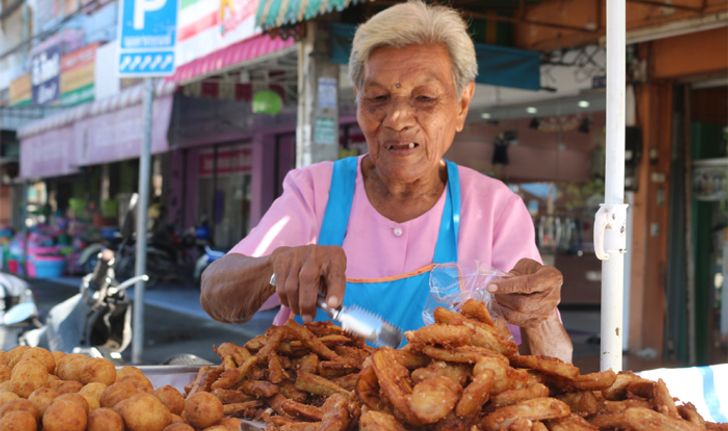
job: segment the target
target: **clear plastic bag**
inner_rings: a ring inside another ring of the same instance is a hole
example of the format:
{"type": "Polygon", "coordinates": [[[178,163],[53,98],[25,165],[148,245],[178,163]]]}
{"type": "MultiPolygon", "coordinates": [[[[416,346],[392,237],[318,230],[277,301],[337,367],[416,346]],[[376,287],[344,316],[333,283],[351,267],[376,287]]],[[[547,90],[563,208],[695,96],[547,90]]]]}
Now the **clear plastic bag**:
{"type": "Polygon", "coordinates": [[[429,286],[429,293],[423,309],[423,320],[426,325],[434,323],[434,310],[438,307],[459,311],[460,305],[469,299],[475,299],[486,304],[489,311],[494,318],[500,317],[498,312],[492,307],[491,296],[486,287],[494,280],[507,274],[477,263],[470,265],[448,263],[435,265],[430,273],[429,286]]]}

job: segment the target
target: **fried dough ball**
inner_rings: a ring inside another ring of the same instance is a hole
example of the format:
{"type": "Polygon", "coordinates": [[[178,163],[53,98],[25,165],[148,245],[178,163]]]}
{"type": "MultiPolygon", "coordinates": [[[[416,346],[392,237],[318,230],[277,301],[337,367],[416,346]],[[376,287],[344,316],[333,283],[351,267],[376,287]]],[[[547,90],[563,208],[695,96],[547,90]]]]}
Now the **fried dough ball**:
{"type": "Polygon", "coordinates": [[[37,347],[33,347],[24,351],[21,357],[21,361],[27,358],[32,358],[37,360],[41,363],[44,364],[48,373],[51,374],[54,372],[56,366],[54,357],[48,350],[41,348],[37,347]]]}
{"type": "Polygon", "coordinates": [[[90,358],[81,354],[65,354],[58,362],[56,368],[56,375],[63,380],[80,380],[81,372],[85,364],[90,358]]]}
{"type": "Polygon", "coordinates": [[[219,422],[224,417],[224,410],[221,401],[215,396],[208,392],[201,391],[194,394],[186,399],[183,415],[184,419],[190,424],[197,428],[206,428],[219,422]]]}
{"type": "Polygon", "coordinates": [[[180,415],[184,409],[185,405],[185,400],[181,393],[175,388],[169,385],[166,385],[155,390],[154,394],[173,414],[180,415]]]}
{"type": "MultiPolygon", "coordinates": [[[[54,361],[56,365],[56,370],[59,362],[66,354],[65,352],[57,351],[52,351],[51,353],[54,358],[54,361]]],[[[54,374],[57,374],[57,371],[54,371],[54,374]]]]}
{"type": "Polygon", "coordinates": [[[140,390],[151,393],[154,389],[153,386],[149,380],[143,373],[142,371],[135,367],[123,367],[117,374],[117,382],[124,381],[128,381],[133,382],[136,387],[140,390]]]}
{"type": "Polygon", "coordinates": [[[12,369],[20,360],[22,356],[30,347],[28,346],[18,346],[8,351],[6,356],[7,360],[6,364],[12,369]]]}
{"type": "Polygon", "coordinates": [[[13,386],[11,381],[9,380],[8,380],[1,383],[0,384],[0,393],[8,392],[13,393],[13,386]]]}
{"type": "Polygon", "coordinates": [[[180,416],[172,413],[171,416],[171,424],[178,423],[185,423],[184,419],[180,416]]]}
{"type": "Polygon", "coordinates": [[[2,404],[9,401],[15,400],[20,398],[18,395],[13,392],[5,391],[1,392],[0,393],[0,404],[2,404]]]}
{"type": "Polygon", "coordinates": [[[0,364],[0,382],[8,381],[11,377],[11,368],[4,364],[0,364]]]}
{"type": "Polygon", "coordinates": [[[81,395],[77,393],[70,393],[66,394],[62,394],[53,401],[67,401],[76,403],[83,408],[86,415],[87,415],[89,411],[89,407],[88,403],[85,398],[81,395]]]}
{"type": "Polygon", "coordinates": [[[22,360],[16,364],[11,373],[11,387],[13,391],[21,397],[26,398],[36,389],[45,385],[48,380],[48,373],[46,367],[41,363],[35,359],[31,358],[27,358],[22,360]]]}
{"type": "Polygon", "coordinates": [[[68,399],[56,399],[48,407],[42,417],[43,431],[85,431],[87,424],[87,415],[81,403],[68,399]]]}
{"type": "Polygon", "coordinates": [[[195,431],[195,429],[189,425],[185,423],[172,423],[163,429],[163,431],[195,431]]]}
{"type": "Polygon", "coordinates": [[[38,410],[41,416],[42,416],[47,408],[52,402],[54,399],[60,395],[57,390],[49,387],[43,387],[35,390],[29,395],[28,400],[34,404],[38,410]]]}
{"type": "Polygon", "coordinates": [[[0,365],[7,365],[8,359],[8,352],[7,352],[0,350],[0,365]]]}
{"type": "Polygon", "coordinates": [[[98,408],[89,413],[88,420],[87,431],[124,431],[124,423],[122,418],[118,413],[111,409],[107,408],[98,408]]]}
{"type": "Polygon", "coordinates": [[[147,378],[144,374],[139,368],[131,366],[126,366],[122,368],[117,372],[117,377],[119,380],[130,376],[142,377],[147,378]]]}
{"type": "Polygon", "coordinates": [[[105,384],[97,382],[87,383],[78,393],[85,398],[91,411],[100,407],[100,400],[103,393],[107,387],[105,384]]]}
{"type": "Polygon", "coordinates": [[[171,421],[171,414],[164,404],[151,394],[141,392],[125,400],[118,406],[127,428],[130,431],[162,431],[171,421]]]}
{"type": "Polygon", "coordinates": [[[110,361],[100,358],[93,358],[86,361],[83,365],[80,372],[78,380],[85,384],[95,382],[102,383],[108,386],[112,384],[116,381],[116,371],[114,365],[110,361]]]}
{"type": "Polygon", "coordinates": [[[217,424],[219,425],[214,425],[203,429],[203,431],[228,431],[228,428],[222,425],[221,425],[217,424]]]}
{"type": "Polygon", "coordinates": [[[20,411],[15,411],[9,412],[0,418],[0,430],[7,431],[37,431],[37,420],[32,414],[26,411],[18,410],[20,411]]]}
{"type": "Polygon", "coordinates": [[[116,404],[137,394],[139,391],[132,381],[119,381],[107,387],[102,394],[100,400],[100,406],[102,407],[113,408],[116,404]]]}
{"type": "Polygon", "coordinates": [[[38,419],[40,416],[39,411],[35,404],[30,401],[23,399],[18,399],[2,404],[0,407],[0,417],[2,417],[6,414],[13,411],[25,411],[32,414],[35,419],[38,419]]]}
{"type": "Polygon", "coordinates": [[[226,427],[228,431],[239,431],[241,426],[241,424],[240,419],[232,417],[226,417],[221,420],[221,421],[219,425],[225,426],[226,427]]]}

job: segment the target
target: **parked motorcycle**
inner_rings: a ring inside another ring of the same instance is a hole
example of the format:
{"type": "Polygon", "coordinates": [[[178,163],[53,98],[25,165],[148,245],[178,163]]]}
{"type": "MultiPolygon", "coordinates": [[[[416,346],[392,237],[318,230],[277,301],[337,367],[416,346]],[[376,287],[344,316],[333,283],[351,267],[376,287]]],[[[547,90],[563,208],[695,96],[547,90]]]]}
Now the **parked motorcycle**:
{"type": "MultiPolygon", "coordinates": [[[[4,273],[0,273],[0,312],[0,350],[6,351],[14,347],[18,344],[18,338],[26,329],[26,324],[12,324],[13,320],[13,313],[18,313],[21,308],[27,310],[25,313],[31,316],[37,316],[37,311],[32,292],[27,282],[16,276],[4,273]],[[10,324],[2,322],[11,322],[10,324]]],[[[35,326],[40,324],[36,319],[28,318],[28,324],[35,326]]],[[[21,322],[27,319],[23,318],[21,322]]]]}
{"type": "Polygon", "coordinates": [[[121,283],[117,282],[114,272],[115,255],[112,251],[106,250],[101,253],[94,271],[83,278],[79,293],[52,308],[49,312],[44,325],[39,324],[37,318],[37,309],[34,304],[18,304],[7,312],[3,318],[5,326],[25,328],[18,337],[18,344],[43,347],[53,351],[76,352],[112,359],[120,359],[120,354],[131,342],[131,304],[125,290],[139,281],[147,281],[148,277],[144,275],[133,277],[121,283]]]}
{"type": "Polygon", "coordinates": [[[199,286],[201,280],[201,276],[203,272],[211,263],[220,258],[224,256],[226,253],[222,251],[212,249],[208,245],[204,245],[204,252],[197,260],[195,264],[194,272],[193,276],[194,276],[195,283],[199,286]]]}

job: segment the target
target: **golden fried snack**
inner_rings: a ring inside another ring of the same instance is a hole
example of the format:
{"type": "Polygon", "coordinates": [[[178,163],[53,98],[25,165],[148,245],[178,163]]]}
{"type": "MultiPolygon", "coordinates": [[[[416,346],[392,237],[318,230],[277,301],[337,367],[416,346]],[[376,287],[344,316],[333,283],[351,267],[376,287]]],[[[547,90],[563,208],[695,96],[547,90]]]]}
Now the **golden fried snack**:
{"type": "Polygon", "coordinates": [[[359,375],[359,378],[356,384],[355,391],[358,398],[370,409],[380,411],[385,409],[386,407],[383,401],[379,395],[379,383],[375,372],[372,366],[370,366],[363,369],[359,375]]]}
{"type": "Polygon", "coordinates": [[[218,398],[208,392],[198,392],[186,399],[182,417],[190,424],[197,428],[204,428],[215,424],[223,418],[224,414],[223,405],[218,398]]]}
{"type": "Polygon", "coordinates": [[[481,373],[474,376],[472,382],[464,389],[461,397],[457,404],[455,411],[456,415],[460,417],[465,417],[473,415],[479,412],[483,405],[490,396],[490,391],[493,386],[495,378],[495,373],[490,370],[486,370],[481,373]]]}
{"type": "Polygon", "coordinates": [[[637,399],[627,399],[629,400],[617,401],[612,401],[608,400],[600,402],[598,413],[602,414],[623,413],[627,408],[636,407],[650,408],[651,406],[649,402],[645,400],[637,399]]]}
{"type": "Polygon", "coordinates": [[[43,431],[85,431],[87,426],[87,415],[81,403],[67,399],[60,399],[58,398],[52,402],[48,407],[42,417],[43,431]]]}
{"type": "Polygon", "coordinates": [[[173,414],[171,414],[171,424],[178,423],[185,423],[184,419],[179,415],[173,414]]]}
{"type": "Polygon", "coordinates": [[[439,345],[449,347],[463,346],[469,344],[474,334],[473,330],[467,327],[460,325],[456,325],[436,323],[436,324],[425,326],[413,331],[407,331],[405,335],[409,343],[416,348],[428,345],[439,345]]]}
{"type": "Polygon", "coordinates": [[[89,410],[89,405],[85,398],[81,395],[77,393],[70,393],[64,394],[58,396],[54,401],[66,401],[75,403],[82,407],[85,413],[88,414],[89,410]]]}
{"type": "Polygon", "coordinates": [[[48,380],[48,373],[44,364],[33,358],[26,358],[20,360],[12,369],[10,382],[12,390],[21,397],[26,398],[35,390],[45,385],[48,380]]]}
{"type": "Polygon", "coordinates": [[[208,427],[205,428],[201,431],[228,431],[227,427],[223,426],[218,424],[219,425],[215,425],[208,427]]]}
{"type": "Polygon", "coordinates": [[[354,390],[359,377],[359,373],[353,373],[331,379],[333,382],[345,390],[350,392],[354,390]]]}
{"type": "Polygon", "coordinates": [[[54,381],[49,380],[48,386],[55,389],[60,394],[72,393],[76,393],[80,391],[84,386],[81,382],[73,380],[52,380],[54,381]]]}
{"type": "Polygon", "coordinates": [[[223,370],[209,366],[202,366],[193,381],[185,387],[187,396],[189,396],[199,391],[209,391],[212,385],[221,374],[223,370]]]}
{"type": "Polygon", "coordinates": [[[518,367],[532,369],[548,375],[573,379],[579,374],[579,369],[573,365],[562,361],[556,358],[537,355],[516,355],[510,358],[510,364],[518,367]]]}
{"type": "Polygon", "coordinates": [[[534,398],[548,397],[549,393],[549,389],[545,385],[538,383],[533,384],[523,388],[513,389],[507,390],[493,396],[492,398],[492,402],[495,407],[501,407],[518,403],[518,402],[534,398]]]}
{"type": "Polygon", "coordinates": [[[618,373],[614,382],[609,388],[603,390],[604,399],[616,401],[622,400],[625,398],[626,394],[627,385],[633,382],[643,380],[642,378],[631,372],[627,371],[618,373]]]}
{"type": "Polygon", "coordinates": [[[290,378],[289,374],[286,372],[279,356],[275,351],[270,353],[268,363],[268,369],[270,381],[275,384],[279,384],[285,380],[290,378]]]}
{"type": "Polygon", "coordinates": [[[226,417],[221,420],[220,425],[225,426],[228,431],[240,431],[241,428],[241,424],[240,419],[231,417],[226,417]]]}
{"type": "Polygon", "coordinates": [[[677,408],[680,415],[683,419],[704,428],[705,426],[705,422],[703,418],[697,411],[695,407],[692,403],[686,403],[677,407],[677,408]]]}
{"type": "Polygon", "coordinates": [[[50,375],[54,372],[56,365],[55,360],[52,354],[47,350],[42,348],[36,347],[31,347],[23,352],[20,360],[27,358],[32,358],[45,365],[47,371],[50,375]]]}
{"type": "Polygon", "coordinates": [[[322,377],[331,378],[340,377],[344,375],[360,371],[361,363],[354,358],[350,360],[341,358],[343,360],[325,361],[320,361],[318,367],[318,372],[322,377]]]}
{"type": "Polygon", "coordinates": [[[543,422],[537,421],[531,425],[530,431],[549,431],[545,424],[543,422]]]}
{"type": "Polygon", "coordinates": [[[107,387],[102,394],[100,400],[100,406],[102,407],[113,408],[120,402],[129,398],[135,395],[140,391],[131,380],[117,382],[107,387]]]}
{"type": "Polygon", "coordinates": [[[659,378],[655,386],[654,399],[654,409],[661,413],[674,418],[680,419],[681,417],[671,395],[670,395],[666,385],[662,379],[659,378]]]}
{"type": "Polygon", "coordinates": [[[361,415],[359,426],[359,431],[406,431],[407,429],[393,416],[387,413],[373,410],[368,410],[361,415]]]}
{"type": "Polygon", "coordinates": [[[485,356],[492,356],[505,359],[505,356],[499,353],[493,351],[486,348],[467,345],[469,346],[461,346],[451,349],[446,349],[429,346],[423,348],[422,352],[433,359],[450,362],[459,363],[473,364],[485,356]]]}
{"type": "Polygon", "coordinates": [[[2,417],[6,414],[10,412],[17,411],[24,411],[30,413],[36,420],[40,418],[40,413],[38,408],[31,401],[23,399],[18,399],[3,403],[0,407],[0,417],[2,417]]]}
{"type": "Polygon", "coordinates": [[[169,385],[166,385],[155,390],[153,394],[166,406],[171,413],[178,415],[180,415],[184,409],[185,405],[185,400],[181,393],[175,388],[169,385]]]}
{"type": "Polygon", "coordinates": [[[636,407],[627,409],[624,413],[625,421],[632,430],[639,431],[651,431],[655,430],[666,431],[698,431],[703,428],[690,422],[680,420],[654,411],[650,409],[636,407]]]}
{"type": "Polygon", "coordinates": [[[195,431],[195,429],[191,426],[185,423],[172,423],[164,428],[163,431],[195,431]]]}
{"type": "Polygon", "coordinates": [[[254,416],[254,412],[261,406],[261,402],[257,400],[253,400],[244,402],[225,404],[223,406],[223,412],[225,416],[244,417],[250,417],[254,416]]]}
{"type": "Polygon", "coordinates": [[[52,351],[51,353],[54,358],[54,361],[56,365],[56,369],[53,374],[57,374],[57,366],[59,362],[66,354],[65,352],[56,351],[52,351]]]}
{"type": "Polygon", "coordinates": [[[464,303],[463,303],[460,310],[463,315],[489,325],[493,325],[494,322],[486,306],[483,302],[478,301],[474,299],[469,299],[464,303]]]}
{"type": "Polygon", "coordinates": [[[417,383],[429,378],[437,376],[444,376],[449,378],[459,385],[465,385],[471,373],[469,367],[459,364],[449,364],[443,361],[433,361],[426,367],[418,368],[412,372],[411,376],[414,382],[417,383]]]}
{"type": "Polygon", "coordinates": [[[304,402],[308,397],[307,393],[296,388],[294,384],[289,382],[285,382],[279,386],[280,394],[289,399],[299,402],[304,402]]]}
{"type": "Polygon", "coordinates": [[[627,397],[631,399],[639,398],[647,400],[652,399],[655,395],[656,386],[656,382],[651,381],[644,379],[639,379],[641,380],[634,381],[627,384],[626,391],[627,397]]]}
{"type": "Polygon", "coordinates": [[[13,388],[12,383],[10,380],[8,380],[1,383],[0,384],[0,392],[13,392],[13,388]]]}
{"type": "Polygon", "coordinates": [[[6,365],[12,369],[20,360],[25,352],[31,348],[27,346],[17,346],[7,352],[7,355],[5,355],[6,361],[6,365]]]}
{"type": "Polygon", "coordinates": [[[484,418],[482,422],[482,427],[487,431],[493,431],[507,429],[517,418],[521,418],[533,421],[538,420],[542,420],[555,419],[568,416],[570,412],[568,405],[557,399],[553,398],[533,398],[535,399],[526,400],[514,405],[498,408],[484,418]]]}
{"type": "Polygon", "coordinates": [[[249,351],[243,347],[239,347],[232,343],[227,342],[220,345],[221,346],[214,347],[216,354],[222,359],[225,357],[231,357],[238,366],[242,365],[251,355],[249,351]]]}
{"type": "MultiPolygon", "coordinates": [[[[432,359],[419,351],[414,351],[411,345],[407,344],[404,348],[395,351],[396,353],[396,360],[403,366],[411,370],[427,366],[432,359]]],[[[362,364],[363,369],[367,364],[362,364]]]]}
{"type": "Polygon", "coordinates": [[[332,394],[322,406],[323,414],[318,431],[346,431],[350,425],[351,419],[347,406],[349,401],[348,397],[340,394],[332,394]]]}
{"type": "Polygon", "coordinates": [[[100,400],[103,393],[107,387],[104,383],[96,382],[91,382],[82,387],[78,392],[78,394],[84,397],[88,404],[89,409],[92,410],[96,409],[100,407],[100,400]]]}
{"type": "Polygon", "coordinates": [[[573,392],[562,394],[556,397],[557,398],[569,405],[572,412],[580,416],[589,416],[597,413],[599,409],[599,400],[593,391],[583,391],[581,392],[573,392]]]}
{"type": "Polygon", "coordinates": [[[344,395],[349,395],[350,392],[342,388],[332,381],[323,377],[313,374],[305,372],[299,372],[295,383],[295,387],[300,390],[313,394],[327,396],[337,393],[344,395]]]}
{"type": "Polygon", "coordinates": [[[108,408],[97,408],[89,413],[88,420],[87,431],[124,431],[124,423],[121,416],[113,410],[108,408]]]}
{"type": "Polygon", "coordinates": [[[240,383],[239,389],[248,394],[260,398],[270,398],[278,393],[278,387],[270,382],[262,380],[247,380],[240,383]]]}
{"type": "MultiPolygon", "coordinates": [[[[311,350],[320,356],[329,360],[335,360],[340,359],[340,356],[330,349],[310,332],[304,327],[300,325],[293,320],[289,320],[286,324],[285,328],[287,328],[293,336],[299,340],[311,350]]],[[[269,340],[269,343],[262,350],[271,345],[269,340]]],[[[271,350],[275,349],[274,346],[271,350]]]]}
{"type": "Polygon", "coordinates": [[[379,383],[381,393],[395,409],[395,413],[411,425],[419,425],[421,422],[412,410],[409,401],[409,397],[412,393],[412,388],[409,378],[409,373],[407,369],[396,361],[397,355],[394,350],[387,348],[381,348],[374,353],[372,357],[372,365],[379,383]]]}
{"type": "MultiPolygon", "coordinates": [[[[90,358],[85,362],[81,368],[80,374],[78,379],[81,383],[86,384],[94,382],[102,383],[107,386],[113,384],[117,379],[115,367],[110,361],[100,358],[90,358]]],[[[145,376],[144,380],[148,381],[145,376]]]]}
{"type": "MultiPolygon", "coordinates": [[[[171,423],[171,414],[164,404],[153,395],[145,392],[138,392],[137,394],[119,403],[118,410],[122,417],[126,426],[129,431],[162,431],[165,427],[171,423]]],[[[215,401],[219,402],[215,397],[215,401]]]]}
{"type": "Polygon", "coordinates": [[[86,356],[79,354],[66,354],[57,361],[55,374],[62,380],[80,380],[81,371],[86,362],[89,358],[86,356]]]}
{"type": "Polygon", "coordinates": [[[481,357],[475,364],[472,372],[475,377],[487,371],[494,372],[494,383],[492,389],[491,389],[493,393],[499,393],[509,388],[509,379],[507,379],[507,372],[509,367],[507,358],[494,356],[488,356],[484,357],[481,357]]]}
{"type": "MultiPolygon", "coordinates": [[[[327,334],[322,336],[318,336],[319,340],[327,346],[333,349],[335,346],[349,344],[352,342],[352,339],[342,333],[338,333],[336,334],[327,334]]],[[[305,326],[310,330],[311,329],[309,326],[305,326]]]]}
{"type": "Polygon", "coordinates": [[[551,420],[548,421],[548,426],[551,431],[598,431],[599,429],[580,416],[573,414],[563,418],[551,420]]]}
{"type": "Polygon", "coordinates": [[[1,417],[0,418],[0,430],[7,431],[37,431],[37,420],[31,413],[21,410],[9,412],[1,417]]]}
{"type": "MultiPolygon", "coordinates": [[[[243,392],[239,390],[221,389],[214,389],[211,393],[217,397],[224,404],[236,403],[250,401],[256,398],[243,392]]],[[[184,404],[184,398],[183,401],[184,404]]]]}
{"type": "Polygon", "coordinates": [[[270,400],[270,406],[279,414],[284,416],[304,418],[311,420],[320,421],[323,415],[322,410],[318,407],[297,402],[278,394],[270,400]]]}
{"type": "Polygon", "coordinates": [[[705,422],[705,426],[706,430],[711,431],[728,431],[728,424],[724,423],[720,423],[705,422]]]}
{"type": "Polygon", "coordinates": [[[437,376],[425,380],[414,386],[412,393],[409,398],[409,405],[411,410],[421,423],[428,424],[434,423],[446,417],[455,407],[459,399],[462,392],[462,387],[451,379],[443,376],[437,376]]]}
{"type": "Polygon", "coordinates": [[[117,375],[116,382],[129,382],[133,384],[138,390],[149,393],[152,393],[154,389],[150,381],[141,371],[134,367],[125,367],[120,371],[121,375],[117,375]],[[125,372],[123,371],[128,370],[125,372]]]}

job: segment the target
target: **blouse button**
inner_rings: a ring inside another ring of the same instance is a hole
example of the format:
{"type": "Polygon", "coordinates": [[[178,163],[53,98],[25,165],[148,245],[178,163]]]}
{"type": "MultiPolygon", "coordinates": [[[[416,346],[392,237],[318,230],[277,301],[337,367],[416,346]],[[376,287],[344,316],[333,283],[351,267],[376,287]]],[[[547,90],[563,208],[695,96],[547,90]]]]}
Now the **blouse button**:
{"type": "Polygon", "coordinates": [[[392,229],[393,234],[397,237],[401,237],[403,233],[403,231],[400,227],[396,227],[392,229]]]}

